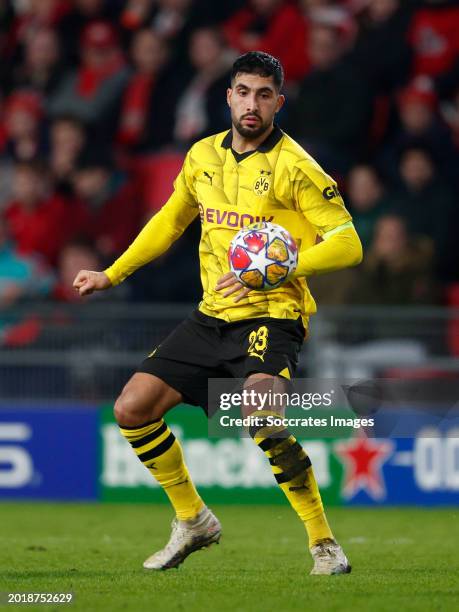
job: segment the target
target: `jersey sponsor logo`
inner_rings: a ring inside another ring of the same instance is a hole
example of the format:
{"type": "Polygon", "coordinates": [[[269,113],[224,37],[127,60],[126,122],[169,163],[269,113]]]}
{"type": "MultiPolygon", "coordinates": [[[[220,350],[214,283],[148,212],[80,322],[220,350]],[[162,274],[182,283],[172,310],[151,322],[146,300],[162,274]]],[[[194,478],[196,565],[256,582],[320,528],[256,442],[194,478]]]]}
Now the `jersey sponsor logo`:
{"type": "Polygon", "coordinates": [[[217,225],[224,225],[231,228],[241,228],[254,223],[258,223],[262,221],[271,222],[274,220],[274,216],[266,216],[252,215],[247,213],[241,214],[235,211],[222,211],[218,209],[205,207],[199,203],[199,207],[201,223],[205,223],[217,225]]]}
{"type": "Polygon", "coordinates": [[[260,170],[260,175],[255,182],[253,186],[253,190],[256,195],[261,196],[267,195],[269,191],[271,183],[270,179],[271,171],[260,170]]]}
{"type": "Polygon", "coordinates": [[[332,200],[335,197],[341,197],[341,195],[337,187],[333,185],[329,186],[327,186],[322,192],[323,197],[328,201],[332,200]]]}

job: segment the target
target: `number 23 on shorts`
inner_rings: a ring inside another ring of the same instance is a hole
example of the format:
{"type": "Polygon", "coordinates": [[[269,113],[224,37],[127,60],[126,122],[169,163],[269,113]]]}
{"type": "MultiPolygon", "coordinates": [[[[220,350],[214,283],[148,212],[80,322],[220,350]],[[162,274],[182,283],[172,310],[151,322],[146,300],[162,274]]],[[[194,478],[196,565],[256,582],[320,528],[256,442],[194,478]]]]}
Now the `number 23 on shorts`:
{"type": "Polygon", "coordinates": [[[257,330],[253,330],[250,334],[248,339],[249,343],[247,353],[252,357],[256,357],[264,361],[264,355],[267,349],[268,345],[268,335],[269,331],[266,326],[260,326],[257,330]]]}

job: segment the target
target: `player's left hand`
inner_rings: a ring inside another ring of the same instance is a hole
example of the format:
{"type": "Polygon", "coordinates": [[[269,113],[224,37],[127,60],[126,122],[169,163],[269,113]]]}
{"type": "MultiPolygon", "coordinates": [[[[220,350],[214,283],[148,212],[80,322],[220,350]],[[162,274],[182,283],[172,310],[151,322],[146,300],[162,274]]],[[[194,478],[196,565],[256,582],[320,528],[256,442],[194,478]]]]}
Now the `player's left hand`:
{"type": "Polygon", "coordinates": [[[223,297],[227,297],[234,294],[237,294],[234,300],[236,303],[240,301],[246,297],[251,290],[251,289],[244,286],[237,278],[233,272],[229,272],[220,277],[215,288],[216,291],[227,290],[223,293],[223,297]]]}

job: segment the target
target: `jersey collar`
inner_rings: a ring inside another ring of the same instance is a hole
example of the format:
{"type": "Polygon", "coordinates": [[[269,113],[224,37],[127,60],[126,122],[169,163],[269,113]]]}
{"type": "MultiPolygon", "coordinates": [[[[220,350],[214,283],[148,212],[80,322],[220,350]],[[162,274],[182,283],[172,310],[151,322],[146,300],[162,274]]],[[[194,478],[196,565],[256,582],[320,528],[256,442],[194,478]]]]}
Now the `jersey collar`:
{"type": "MultiPolygon", "coordinates": [[[[283,136],[283,131],[274,123],[274,128],[268,136],[255,150],[250,152],[251,153],[257,151],[265,153],[271,151],[277,144],[283,136]]],[[[225,136],[222,142],[221,146],[226,149],[230,149],[232,146],[232,130],[229,130],[225,136]]]]}

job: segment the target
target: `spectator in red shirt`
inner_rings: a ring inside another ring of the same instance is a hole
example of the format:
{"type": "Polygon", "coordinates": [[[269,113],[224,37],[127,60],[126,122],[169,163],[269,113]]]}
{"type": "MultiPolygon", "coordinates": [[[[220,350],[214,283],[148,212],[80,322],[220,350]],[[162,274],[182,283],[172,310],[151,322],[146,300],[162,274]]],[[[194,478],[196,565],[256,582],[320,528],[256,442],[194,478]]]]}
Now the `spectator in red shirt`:
{"type": "Polygon", "coordinates": [[[286,80],[291,81],[297,81],[305,75],[308,69],[308,64],[306,52],[306,35],[307,29],[305,19],[295,4],[281,0],[250,0],[249,5],[239,11],[224,24],[223,31],[230,46],[242,53],[254,50],[262,50],[275,56],[282,62],[284,68],[286,80]]]}
{"type": "Polygon", "coordinates": [[[73,177],[73,183],[76,195],[84,205],[86,210],[86,217],[84,233],[92,238],[98,251],[107,258],[112,258],[126,249],[137,234],[141,223],[141,204],[137,190],[137,186],[124,175],[116,171],[107,155],[97,150],[86,151],[80,159],[73,177]]]}
{"type": "MultiPolygon", "coordinates": [[[[163,77],[163,69],[168,62],[169,52],[165,42],[153,31],[149,29],[144,29],[137,32],[134,36],[131,48],[131,58],[135,72],[130,78],[123,97],[117,140],[121,144],[130,148],[139,144],[142,139],[147,122],[150,104],[155,114],[159,106],[159,100],[152,100],[159,85],[159,96],[165,97],[160,83],[163,77]]],[[[168,113],[161,118],[163,128],[168,113]]],[[[170,109],[171,100],[167,98],[166,102],[170,109]]]]}
{"type": "Polygon", "coordinates": [[[40,122],[43,116],[43,111],[41,99],[36,93],[26,90],[21,90],[13,93],[8,97],[5,103],[4,118],[3,126],[5,133],[5,140],[3,154],[11,158],[23,161],[31,160],[41,153],[42,145],[42,141],[40,131],[40,122]]]}
{"type": "Polygon", "coordinates": [[[108,21],[115,22],[118,16],[120,9],[120,2],[112,0],[71,0],[71,9],[60,21],[58,25],[58,31],[62,46],[63,52],[63,60],[69,66],[73,66],[77,64],[80,58],[80,42],[82,34],[86,27],[94,22],[101,21],[108,21]]]}
{"type": "Polygon", "coordinates": [[[51,94],[58,82],[61,76],[60,55],[60,48],[58,35],[54,29],[44,27],[37,30],[33,37],[28,38],[25,45],[24,58],[22,62],[18,64],[13,64],[10,79],[12,88],[30,88],[44,95],[51,94]]]}
{"type": "Polygon", "coordinates": [[[25,6],[25,10],[21,12],[17,11],[9,33],[5,51],[5,57],[17,57],[20,52],[21,48],[29,39],[34,37],[37,31],[43,28],[52,28],[56,27],[70,9],[70,2],[67,0],[30,0],[25,6]]]}
{"type": "Polygon", "coordinates": [[[77,230],[75,217],[71,206],[61,197],[54,192],[49,180],[47,168],[40,162],[18,162],[15,167],[13,183],[13,199],[5,209],[5,217],[9,227],[10,234],[20,254],[41,254],[52,266],[56,263],[59,252],[65,242],[73,232],[77,230]]]}
{"type": "Polygon", "coordinates": [[[69,73],[63,81],[50,101],[49,108],[51,115],[71,114],[90,126],[93,139],[97,139],[101,142],[112,137],[113,128],[116,123],[121,97],[129,75],[129,71],[126,67],[116,32],[112,25],[108,22],[99,21],[90,23],[83,32],[81,40],[82,50],[82,62],[78,70],[69,73]]]}

